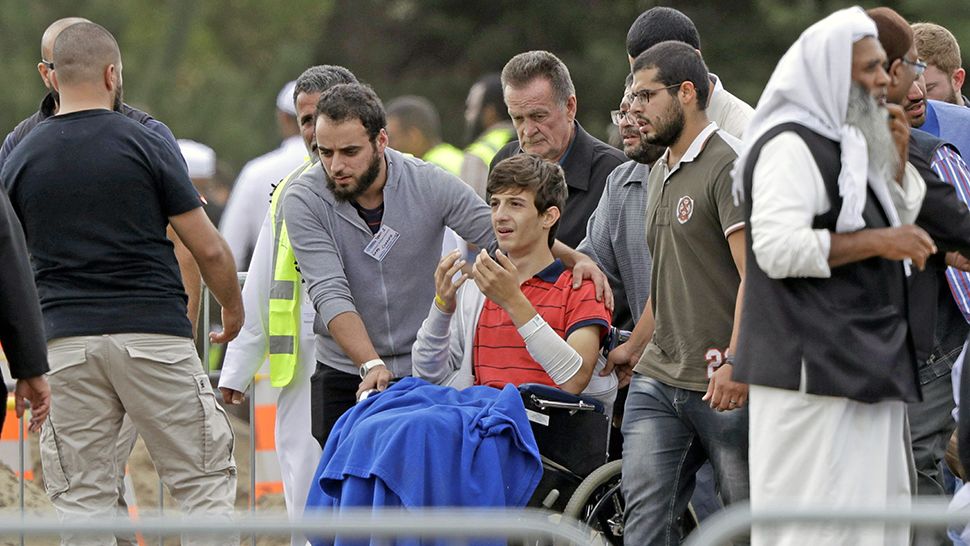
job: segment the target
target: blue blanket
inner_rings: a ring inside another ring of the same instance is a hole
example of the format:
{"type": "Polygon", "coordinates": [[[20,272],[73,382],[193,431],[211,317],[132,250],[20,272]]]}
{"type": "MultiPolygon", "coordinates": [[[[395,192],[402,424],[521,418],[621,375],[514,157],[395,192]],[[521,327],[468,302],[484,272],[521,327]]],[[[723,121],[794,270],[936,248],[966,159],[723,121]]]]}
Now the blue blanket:
{"type": "Polygon", "coordinates": [[[326,444],[307,499],[307,510],[369,506],[434,507],[522,507],[528,502],[542,475],[541,458],[518,391],[511,385],[501,390],[477,385],[460,391],[412,378],[404,378],[390,388],[359,403],[339,419],[326,444]]]}

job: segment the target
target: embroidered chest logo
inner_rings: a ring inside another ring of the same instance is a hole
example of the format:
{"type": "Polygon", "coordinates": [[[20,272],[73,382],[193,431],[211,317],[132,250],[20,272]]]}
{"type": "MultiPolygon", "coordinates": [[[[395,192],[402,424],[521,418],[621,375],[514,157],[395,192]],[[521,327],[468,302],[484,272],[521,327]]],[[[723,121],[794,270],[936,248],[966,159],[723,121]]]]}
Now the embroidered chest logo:
{"type": "Polygon", "coordinates": [[[693,199],[689,196],[685,196],[679,199],[677,207],[677,219],[680,224],[683,224],[690,220],[692,216],[694,205],[693,199]]]}

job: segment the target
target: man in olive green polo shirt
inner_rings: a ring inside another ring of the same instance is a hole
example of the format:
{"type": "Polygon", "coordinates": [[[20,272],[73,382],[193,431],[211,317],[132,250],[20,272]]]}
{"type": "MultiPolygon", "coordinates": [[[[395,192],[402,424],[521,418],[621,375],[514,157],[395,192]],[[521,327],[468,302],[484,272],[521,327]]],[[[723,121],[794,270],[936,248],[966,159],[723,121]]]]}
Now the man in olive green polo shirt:
{"type": "Polygon", "coordinates": [[[623,490],[627,503],[626,544],[679,544],[677,520],[685,511],[694,486],[694,475],[705,461],[710,460],[725,505],[748,497],[746,385],[731,381],[731,355],[736,336],[735,319],[744,267],[744,214],[733,202],[731,172],[740,141],[718,129],[704,111],[711,88],[706,66],[693,48],[680,42],[661,42],[641,54],[635,61],[630,111],[650,143],[669,147],[651,170],[648,180],[647,241],[653,259],[650,299],[631,341],[646,344],[630,386],[624,417],[623,490]]]}

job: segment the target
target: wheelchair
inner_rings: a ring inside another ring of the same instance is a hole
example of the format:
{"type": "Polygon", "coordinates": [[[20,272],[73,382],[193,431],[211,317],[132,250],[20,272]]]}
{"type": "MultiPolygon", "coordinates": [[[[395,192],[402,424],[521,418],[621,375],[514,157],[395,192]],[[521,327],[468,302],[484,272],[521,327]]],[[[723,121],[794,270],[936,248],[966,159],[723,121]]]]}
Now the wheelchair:
{"type": "MultiPolygon", "coordinates": [[[[605,543],[615,546],[623,546],[625,503],[621,489],[622,460],[617,456],[611,458],[609,451],[613,412],[601,401],[588,396],[571,394],[556,388],[538,384],[523,384],[518,388],[537,443],[543,466],[543,477],[529,503],[529,507],[539,507],[555,511],[586,524],[605,543]]],[[[628,332],[611,327],[602,349],[603,356],[630,337],[628,332]]],[[[689,504],[688,510],[680,519],[680,534],[685,537],[697,527],[697,518],[689,504]]]]}
{"type": "Polygon", "coordinates": [[[543,476],[528,506],[552,510],[585,523],[612,546],[622,546],[625,505],[620,488],[622,460],[609,461],[607,449],[611,427],[611,416],[606,414],[603,402],[589,397],[573,395],[547,385],[523,384],[519,389],[539,450],[543,466],[543,476]]]}

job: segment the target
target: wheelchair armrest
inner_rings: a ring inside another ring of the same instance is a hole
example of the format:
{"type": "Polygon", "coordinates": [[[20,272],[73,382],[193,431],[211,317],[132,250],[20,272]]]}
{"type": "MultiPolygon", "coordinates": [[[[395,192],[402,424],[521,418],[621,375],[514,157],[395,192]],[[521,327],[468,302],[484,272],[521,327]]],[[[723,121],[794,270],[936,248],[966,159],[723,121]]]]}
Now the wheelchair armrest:
{"type": "Polygon", "coordinates": [[[602,402],[592,397],[571,394],[558,388],[540,384],[532,383],[525,383],[518,386],[520,393],[524,399],[528,399],[531,395],[542,401],[552,402],[554,408],[560,404],[569,404],[563,409],[582,409],[581,404],[592,406],[592,411],[599,413],[605,413],[605,408],[602,402]]]}

